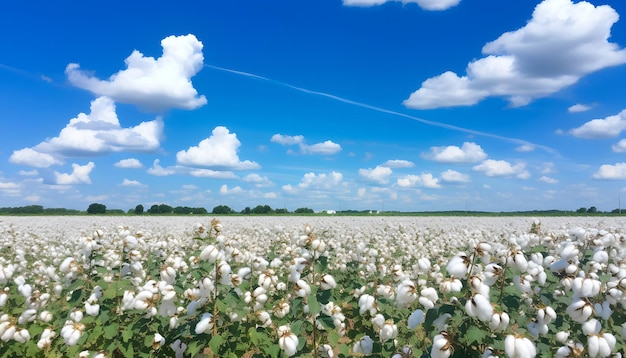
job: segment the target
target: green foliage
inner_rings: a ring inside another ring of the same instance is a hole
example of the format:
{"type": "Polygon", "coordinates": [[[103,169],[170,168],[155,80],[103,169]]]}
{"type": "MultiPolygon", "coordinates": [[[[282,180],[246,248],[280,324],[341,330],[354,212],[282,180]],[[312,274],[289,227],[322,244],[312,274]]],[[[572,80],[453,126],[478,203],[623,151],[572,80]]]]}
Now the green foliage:
{"type": "Polygon", "coordinates": [[[87,210],[87,213],[90,214],[105,214],[106,212],[106,206],[103,204],[97,203],[94,203],[90,204],[87,210]]]}

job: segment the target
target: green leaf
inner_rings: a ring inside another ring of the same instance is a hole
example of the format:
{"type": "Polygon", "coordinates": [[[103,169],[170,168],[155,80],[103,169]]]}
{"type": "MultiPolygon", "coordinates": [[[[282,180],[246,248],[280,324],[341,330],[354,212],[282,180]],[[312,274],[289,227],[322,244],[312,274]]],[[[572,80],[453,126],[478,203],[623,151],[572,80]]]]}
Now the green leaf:
{"type": "Polygon", "coordinates": [[[321,306],[316,297],[314,294],[312,294],[308,296],[307,300],[309,308],[309,312],[314,315],[320,312],[321,310],[321,306]]]}
{"type": "Polygon", "coordinates": [[[105,327],[104,328],[104,337],[107,339],[112,339],[112,338],[117,336],[118,332],[118,324],[116,323],[111,323],[111,324],[105,327]]]}
{"type": "Polygon", "coordinates": [[[334,323],[332,317],[325,315],[320,315],[317,320],[323,327],[329,330],[334,330],[335,328],[334,323]]]}
{"type": "Polygon", "coordinates": [[[487,335],[488,335],[488,331],[479,328],[474,326],[471,326],[466,332],[461,339],[465,342],[467,346],[471,345],[473,343],[482,343],[487,335]]]}
{"type": "Polygon", "coordinates": [[[301,335],[302,331],[302,327],[304,323],[304,321],[302,320],[296,320],[290,324],[290,328],[291,332],[297,335],[301,335]]]}
{"type": "Polygon", "coordinates": [[[214,353],[217,354],[219,353],[220,349],[219,349],[223,342],[224,342],[224,338],[222,336],[218,335],[216,336],[212,336],[210,341],[209,342],[209,346],[214,353]]]}
{"type": "Polygon", "coordinates": [[[194,357],[201,351],[203,347],[200,341],[198,340],[193,340],[188,343],[187,350],[184,352],[190,354],[187,356],[191,357],[194,357]]]}
{"type": "Polygon", "coordinates": [[[130,326],[126,328],[121,332],[122,338],[122,339],[124,342],[128,342],[133,336],[134,335],[133,326],[130,326]]]}

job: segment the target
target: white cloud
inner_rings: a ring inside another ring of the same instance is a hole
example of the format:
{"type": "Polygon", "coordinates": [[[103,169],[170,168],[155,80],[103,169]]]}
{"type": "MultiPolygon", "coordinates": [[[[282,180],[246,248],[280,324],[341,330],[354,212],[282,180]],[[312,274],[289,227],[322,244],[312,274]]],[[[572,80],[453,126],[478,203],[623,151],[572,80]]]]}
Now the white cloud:
{"type": "Polygon", "coordinates": [[[274,186],[274,183],[273,183],[269,180],[267,176],[263,176],[263,177],[256,173],[252,173],[241,179],[245,182],[249,182],[254,184],[254,186],[259,188],[264,187],[269,187],[274,186]]]}
{"type": "Polygon", "coordinates": [[[31,148],[24,148],[13,152],[9,159],[11,163],[30,166],[40,168],[45,168],[49,167],[53,165],[59,165],[63,163],[62,161],[49,154],[39,152],[31,148]]]}
{"type": "Polygon", "coordinates": [[[317,143],[312,145],[301,145],[302,152],[306,154],[320,154],[329,155],[338,153],[342,149],[340,145],[329,140],[321,143],[317,143]]]}
{"type": "Polygon", "coordinates": [[[115,103],[108,97],[99,97],[91,102],[90,114],[80,113],[77,117],[70,120],[57,136],[40,143],[34,147],[14,151],[10,158],[10,162],[43,168],[62,163],[58,157],[75,157],[106,154],[112,152],[130,151],[139,152],[153,152],[159,148],[163,129],[163,123],[159,117],[155,120],[141,123],[134,127],[122,128],[117,117],[115,103]]]}
{"type": "Polygon", "coordinates": [[[95,165],[92,161],[87,164],[82,166],[73,162],[72,166],[73,170],[71,174],[64,173],[60,173],[55,171],[56,183],[60,185],[83,184],[90,184],[91,182],[89,175],[95,167],[95,165]]]}
{"type": "Polygon", "coordinates": [[[316,174],[312,172],[306,173],[298,184],[294,186],[290,184],[284,185],[282,186],[282,190],[290,194],[298,194],[303,190],[315,193],[316,192],[331,192],[346,188],[346,183],[343,182],[343,176],[340,172],[331,171],[333,172],[316,174]]]}
{"type": "Polygon", "coordinates": [[[612,25],[618,21],[619,16],[615,10],[606,5],[596,7],[585,1],[574,3],[570,0],[546,0],[536,6],[531,19],[521,28],[515,31],[505,33],[495,40],[486,44],[481,51],[487,56],[468,63],[464,77],[449,71],[424,81],[419,89],[414,92],[403,102],[408,108],[427,109],[465,105],[472,105],[489,96],[504,96],[514,106],[525,105],[535,98],[547,96],[577,82],[581,77],[604,68],[626,63],[626,50],[620,49],[617,44],[608,42],[612,25]]]}
{"type": "Polygon", "coordinates": [[[470,182],[470,176],[453,170],[447,170],[443,172],[442,172],[440,177],[442,181],[450,183],[465,183],[470,182]]]}
{"type": "Polygon", "coordinates": [[[141,162],[137,159],[133,158],[129,158],[127,159],[123,159],[115,163],[114,166],[120,168],[142,168],[143,166],[141,162]]]}
{"type": "Polygon", "coordinates": [[[189,169],[189,174],[195,177],[217,178],[218,179],[236,179],[237,177],[233,172],[229,171],[218,171],[207,169],[189,169]]]}
{"type": "Polygon", "coordinates": [[[626,179],[626,163],[617,163],[614,165],[605,164],[600,166],[599,170],[593,175],[593,178],[598,179],[618,180],[622,180],[626,179]]]}
{"type": "Polygon", "coordinates": [[[160,161],[159,159],[155,159],[151,168],[149,168],[147,172],[152,175],[159,176],[165,176],[172,175],[176,173],[176,171],[170,168],[165,168],[161,166],[160,165],[160,161]]]}
{"type": "Polygon", "coordinates": [[[423,153],[421,156],[427,159],[442,163],[468,163],[481,161],[487,157],[487,155],[480,146],[472,142],[464,142],[461,148],[457,146],[449,146],[431,147],[429,153],[423,153]]]}
{"type": "Polygon", "coordinates": [[[613,145],[612,146],[612,151],[617,153],[621,153],[626,152],[626,139],[621,139],[619,142],[613,145]]]}
{"type": "Polygon", "coordinates": [[[276,143],[283,145],[292,145],[299,144],[304,142],[304,136],[300,135],[293,136],[278,134],[274,134],[271,139],[270,141],[276,143]]]}
{"type": "Polygon", "coordinates": [[[351,6],[368,7],[381,5],[386,3],[396,1],[404,3],[402,4],[414,3],[418,5],[422,8],[426,10],[436,11],[445,10],[452,7],[456,6],[462,0],[343,0],[343,5],[347,6],[351,6]]]}
{"type": "Polygon", "coordinates": [[[136,180],[130,180],[125,178],[122,183],[121,185],[123,186],[138,187],[144,187],[145,185],[136,180]]]}
{"type": "Polygon", "coordinates": [[[531,152],[535,150],[536,148],[536,146],[532,144],[525,144],[515,148],[516,151],[521,152],[531,152]]]}
{"type": "Polygon", "coordinates": [[[512,165],[508,162],[503,160],[495,160],[489,159],[484,161],[480,164],[473,167],[473,171],[481,172],[485,175],[489,177],[510,177],[514,176],[521,179],[526,179],[531,175],[525,168],[525,164],[521,163],[515,164],[517,165],[512,165]]]}
{"type": "Polygon", "coordinates": [[[591,109],[591,106],[582,104],[576,104],[569,107],[568,110],[569,113],[576,113],[583,112],[587,111],[591,109]]]}
{"type": "Polygon", "coordinates": [[[201,141],[198,146],[193,146],[186,150],[179,151],[176,156],[178,164],[188,166],[195,166],[230,169],[237,170],[256,169],[260,167],[256,162],[247,161],[240,161],[237,153],[238,149],[241,144],[235,133],[230,133],[226,127],[218,126],[212,132],[211,136],[201,141]]]}
{"type": "Polygon", "coordinates": [[[127,68],[116,73],[107,80],[101,80],[80,69],[78,64],[72,63],[67,66],[65,71],[69,80],[73,85],[87,90],[99,96],[108,96],[119,102],[134,104],[150,110],[159,111],[171,108],[194,109],[207,103],[205,96],[199,96],[191,81],[191,77],[198,73],[203,67],[202,43],[192,34],[184,36],[168,36],[160,42],[164,52],[160,58],[147,57],[135,49],[125,61],[127,68]]]}
{"type": "Polygon", "coordinates": [[[542,164],[541,173],[544,174],[549,174],[555,172],[554,166],[555,167],[554,163],[550,162],[546,162],[542,164]]]}
{"type": "Polygon", "coordinates": [[[401,178],[398,178],[396,182],[397,185],[404,188],[411,187],[420,186],[428,188],[439,188],[442,186],[438,183],[439,179],[433,177],[429,172],[425,174],[417,175],[407,175],[401,178]]]}
{"type": "Polygon", "coordinates": [[[230,188],[225,184],[221,186],[219,191],[221,195],[232,194],[240,194],[244,192],[244,191],[240,186],[236,186],[232,188],[230,188]]]}
{"type": "Polygon", "coordinates": [[[543,182],[546,183],[551,184],[555,184],[559,182],[558,180],[551,177],[545,176],[541,176],[538,180],[543,182]]]}
{"type": "MultiPolygon", "coordinates": [[[[335,154],[341,151],[342,149],[340,145],[329,140],[311,145],[306,144],[304,136],[300,135],[293,136],[278,134],[274,134],[270,140],[272,142],[287,146],[292,145],[298,145],[302,154],[315,154],[330,155],[335,154]]],[[[291,150],[288,152],[291,153],[291,150]]]]}
{"type": "Polygon", "coordinates": [[[382,184],[388,183],[389,177],[392,173],[392,169],[389,168],[389,167],[377,166],[375,168],[361,169],[360,168],[358,172],[360,176],[366,179],[377,183],[382,184]]]}
{"type": "Polygon", "coordinates": [[[389,160],[379,166],[393,168],[410,168],[414,167],[414,163],[410,161],[406,160],[389,160]]]}
{"type": "Polygon", "coordinates": [[[570,130],[569,133],[575,137],[592,139],[613,138],[619,136],[622,131],[626,128],[626,109],[615,115],[609,116],[603,119],[594,119],[585,123],[581,126],[570,130]]]}
{"type": "Polygon", "coordinates": [[[39,175],[39,172],[36,170],[24,171],[26,170],[21,170],[17,173],[23,176],[35,176],[39,175]]]}

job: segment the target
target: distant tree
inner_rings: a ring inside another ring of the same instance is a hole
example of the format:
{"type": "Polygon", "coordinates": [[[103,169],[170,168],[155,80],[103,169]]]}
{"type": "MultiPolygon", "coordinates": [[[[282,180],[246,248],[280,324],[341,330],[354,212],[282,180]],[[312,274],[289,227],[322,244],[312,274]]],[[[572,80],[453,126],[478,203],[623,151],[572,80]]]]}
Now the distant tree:
{"type": "Polygon", "coordinates": [[[273,212],[272,208],[268,205],[263,205],[265,206],[259,205],[258,205],[250,211],[254,214],[268,214],[273,212]]]}
{"type": "Polygon", "coordinates": [[[285,214],[289,213],[287,209],[283,208],[279,209],[276,209],[275,212],[277,214],[285,214]]]}
{"type": "Polygon", "coordinates": [[[158,214],[159,212],[159,205],[158,205],[155,204],[150,207],[147,212],[151,214],[158,214]]]}
{"type": "Polygon", "coordinates": [[[587,211],[587,209],[583,207],[580,208],[575,212],[580,213],[586,213],[587,211]]]}
{"type": "Polygon", "coordinates": [[[595,206],[591,206],[591,207],[587,209],[587,213],[597,213],[597,208],[595,206]]]}
{"type": "Polygon", "coordinates": [[[304,208],[299,208],[294,211],[296,213],[314,213],[314,210],[306,207],[302,207],[304,208]]]}
{"type": "Polygon", "coordinates": [[[233,213],[233,211],[229,206],[225,205],[218,205],[212,209],[212,214],[221,215],[225,214],[229,214],[233,213]]]}
{"type": "Polygon", "coordinates": [[[620,209],[622,208],[617,208],[619,209],[615,209],[611,211],[611,213],[616,214],[620,214],[622,210],[620,209]]]}
{"type": "Polygon", "coordinates": [[[143,205],[140,204],[136,206],[134,210],[134,214],[143,214],[144,210],[144,209],[143,205]]]}
{"type": "Polygon", "coordinates": [[[250,207],[246,207],[240,212],[243,214],[249,214],[251,213],[251,209],[250,207]]]}
{"type": "Polygon", "coordinates": [[[173,212],[173,208],[170,206],[166,204],[160,204],[159,207],[159,213],[165,214],[167,213],[171,213],[173,212]]]}
{"type": "Polygon", "coordinates": [[[97,203],[94,203],[90,204],[87,210],[87,213],[90,214],[105,214],[106,212],[106,206],[103,204],[97,203]]]}
{"type": "Polygon", "coordinates": [[[208,212],[206,208],[202,207],[197,207],[199,208],[193,208],[191,213],[194,214],[201,215],[208,214],[208,212]]]}

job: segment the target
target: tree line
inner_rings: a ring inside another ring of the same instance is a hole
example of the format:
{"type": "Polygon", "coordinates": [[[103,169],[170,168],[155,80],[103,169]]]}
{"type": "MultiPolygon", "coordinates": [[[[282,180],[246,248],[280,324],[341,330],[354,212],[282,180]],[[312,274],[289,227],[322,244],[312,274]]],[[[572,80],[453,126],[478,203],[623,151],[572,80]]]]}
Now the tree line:
{"type": "MultiPolygon", "coordinates": [[[[147,214],[183,214],[188,215],[193,214],[197,215],[208,214],[210,213],[205,208],[201,207],[194,208],[186,206],[179,206],[175,207],[165,204],[154,204],[147,211],[141,203],[133,209],[129,209],[127,213],[136,215],[147,214]]],[[[258,205],[254,208],[246,207],[238,213],[227,205],[218,205],[213,208],[210,214],[221,215],[234,214],[286,214],[291,213],[286,209],[274,209],[267,205],[258,205]]],[[[87,214],[112,214],[113,212],[107,209],[105,204],[97,203],[91,203],[87,210],[87,214]]],[[[296,209],[293,213],[301,214],[314,213],[313,209],[304,207],[296,209]]],[[[122,210],[114,210],[117,212],[122,210]]]]}

